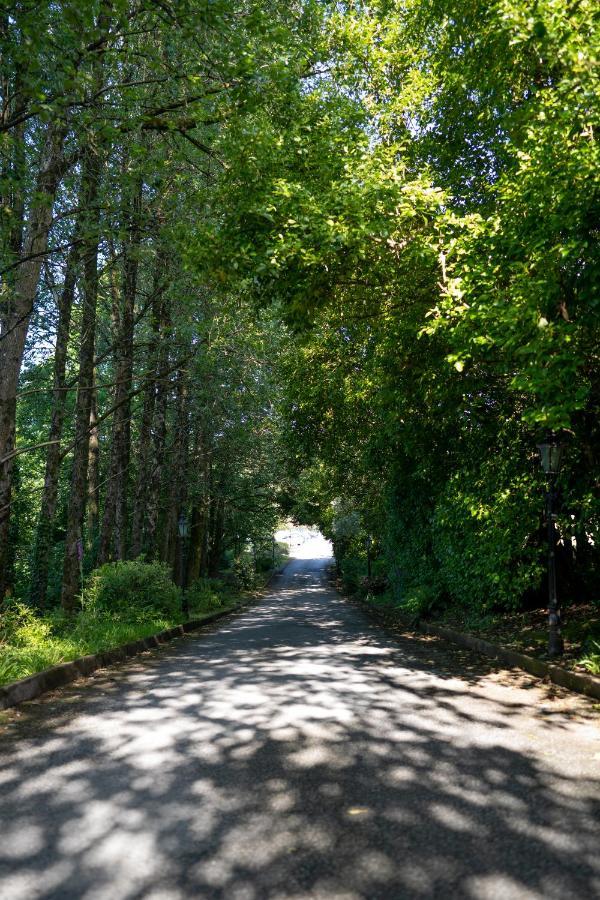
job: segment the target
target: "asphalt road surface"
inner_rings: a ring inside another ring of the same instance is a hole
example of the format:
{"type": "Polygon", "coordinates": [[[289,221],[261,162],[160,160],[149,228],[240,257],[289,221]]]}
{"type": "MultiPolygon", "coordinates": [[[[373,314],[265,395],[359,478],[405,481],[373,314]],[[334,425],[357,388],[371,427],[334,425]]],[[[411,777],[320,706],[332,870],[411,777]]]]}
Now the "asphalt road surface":
{"type": "Polygon", "coordinates": [[[361,898],[518,898],[555,900],[600,897],[600,735],[597,705],[543,686],[523,674],[496,671],[492,662],[437,640],[387,634],[326,585],[327,551],[311,540],[259,604],[191,638],[65,689],[4,717],[0,733],[0,899],[83,898],[90,900],[213,898],[240,900],[319,898],[354,900],[361,898]]]}

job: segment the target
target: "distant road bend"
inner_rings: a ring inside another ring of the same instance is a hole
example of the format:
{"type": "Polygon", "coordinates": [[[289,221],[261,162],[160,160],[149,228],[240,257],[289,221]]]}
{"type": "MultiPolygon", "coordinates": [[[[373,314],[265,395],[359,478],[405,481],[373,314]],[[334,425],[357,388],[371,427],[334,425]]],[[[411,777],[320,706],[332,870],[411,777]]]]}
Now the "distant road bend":
{"type": "Polygon", "coordinates": [[[30,705],[0,730],[0,897],[4,900],[45,898],[99,900],[180,900],[184,898],[369,900],[377,898],[487,898],[491,900],[559,900],[600,897],[600,735],[597,712],[586,699],[554,693],[521,674],[495,671],[493,663],[435,640],[391,636],[371,624],[358,609],[339,597],[327,584],[328,552],[323,542],[308,541],[263,602],[203,633],[30,705]]]}

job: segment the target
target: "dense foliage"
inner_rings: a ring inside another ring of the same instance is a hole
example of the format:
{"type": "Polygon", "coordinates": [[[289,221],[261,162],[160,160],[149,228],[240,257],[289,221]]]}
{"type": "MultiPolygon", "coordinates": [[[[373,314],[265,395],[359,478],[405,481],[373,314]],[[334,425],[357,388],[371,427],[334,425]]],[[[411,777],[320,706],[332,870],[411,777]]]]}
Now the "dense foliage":
{"type": "Polygon", "coordinates": [[[365,542],[370,535],[398,600],[418,610],[449,604],[470,608],[512,607],[542,600],[545,568],[544,487],[535,444],[550,432],[568,443],[567,463],[561,478],[559,565],[563,598],[597,600],[600,500],[598,491],[599,315],[598,291],[600,187],[598,177],[598,14],[592,3],[564,4],[549,0],[530,5],[517,0],[356,4],[330,10],[322,49],[325,74],[300,88],[283,106],[274,98],[254,115],[260,142],[249,164],[235,158],[241,137],[228,135],[234,163],[220,185],[219,201],[228,213],[210,223],[209,246],[236,247],[236,262],[253,281],[248,289],[260,303],[275,302],[297,338],[279,363],[286,394],[287,443],[290,461],[290,503],[299,515],[319,522],[351,569],[351,557],[366,557],[365,542]]]}
{"type": "Polygon", "coordinates": [[[131,3],[127,0],[98,0],[82,5],[67,1],[20,5],[0,16],[2,117],[2,282],[0,338],[0,559],[2,594],[73,612],[83,576],[109,562],[138,559],[165,564],[179,582],[217,576],[226,559],[249,583],[281,510],[320,527],[333,538],[339,560],[354,579],[368,552],[398,601],[416,611],[451,605],[468,609],[512,608],[541,599],[544,586],[543,482],[535,446],[548,431],[568,442],[567,462],[560,479],[559,554],[562,596],[595,600],[600,569],[599,296],[599,14],[592,0],[460,0],[377,0],[373,3],[131,3]],[[183,564],[177,524],[183,516],[190,525],[189,551],[183,564]]]}
{"type": "Polygon", "coordinates": [[[217,575],[227,556],[247,554],[271,536],[279,514],[275,500],[277,391],[270,369],[280,341],[279,328],[242,301],[239,286],[227,285],[189,266],[189,244],[226,162],[217,149],[222,129],[257,106],[262,92],[288,79],[289,46],[299,45],[297,68],[306,66],[301,49],[312,27],[310,9],[277,9],[268,4],[131,3],[126,0],[98,0],[82,4],[67,2],[20,3],[0,14],[0,96],[2,295],[0,305],[0,597],[16,596],[40,611],[60,604],[68,615],[77,609],[83,579],[99,565],[89,590],[108,576],[110,562],[139,559],[165,566],[180,585],[217,575]]]}

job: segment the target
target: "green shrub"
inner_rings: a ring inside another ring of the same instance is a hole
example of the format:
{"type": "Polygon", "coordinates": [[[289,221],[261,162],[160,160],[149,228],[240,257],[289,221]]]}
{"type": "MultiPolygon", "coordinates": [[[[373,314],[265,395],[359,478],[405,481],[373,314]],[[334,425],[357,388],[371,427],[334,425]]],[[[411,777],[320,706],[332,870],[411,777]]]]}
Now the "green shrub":
{"type": "Polygon", "coordinates": [[[488,610],[492,608],[517,609],[525,592],[538,586],[542,576],[544,563],[541,549],[531,538],[539,528],[540,507],[543,502],[538,481],[521,464],[521,460],[492,457],[481,462],[478,468],[462,469],[450,478],[436,508],[433,523],[433,546],[445,588],[456,606],[488,610]]]}
{"type": "Polygon", "coordinates": [[[366,572],[366,561],[362,558],[354,556],[349,556],[342,559],[341,566],[342,580],[345,589],[351,592],[356,592],[359,588],[362,579],[366,572]]]}
{"type": "Polygon", "coordinates": [[[271,570],[273,566],[273,559],[272,554],[265,554],[267,553],[257,555],[255,566],[257,572],[261,573],[265,573],[271,570]]]}
{"type": "Polygon", "coordinates": [[[65,657],[64,648],[54,633],[54,615],[40,617],[34,610],[22,603],[14,600],[8,600],[5,605],[0,616],[0,684],[26,677],[33,673],[62,662],[65,657]]]}
{"type": "Polygon", "coordinates": [[[427,490],[432,487],[419,479],[414,479],[412,485],[399,485],[387,500],[385,531],[383,537],[383,552],[392,596],[398,605],[407,607],[407,612],[412,615],[422,615],[443,596],[443,588],[438,565],[432,546],[431,520],[433,506],[427,499],[427,490]]]}
{"type": "Polygon", "coordinates": [[[151,615],[162,614],[168,617],[176,617],[181,609],[181,591],[172,581],[170,566],[160,562],[147,563],[140,560],[106,563],[91,574],[83,594],[83,604],[84,610],[102,615],[107,612],[114,618],[132,621],[141,620],[151,615]]]}
{"type": "Polygon", "coordinates": [[[256,571],[253,559],[248,554],[243,554],[235,559],[233,563],[233,570],[236,580],[237,585],[241,588],[247,590],[253,589],[256,585],[256,571]]]}
{"type": "Polygon", "coordinates": [[[210,612],[218,609],[227,604],[229,598],[227,594],[227,589],[223,581],[218,579],[200,578],[191,585],[187,591],[187,598],[191,614],[198,614],[210,612]]]}
{"type": "Polygon", "coordinates": [[[17,646],[27,646],[31,644],[41,644],[48,638],[51,628],[47,621],[40,619],[32,608],[17,600],[10,599],[5,602],[0,619],[0,644],[11,644],[17,646]]]}

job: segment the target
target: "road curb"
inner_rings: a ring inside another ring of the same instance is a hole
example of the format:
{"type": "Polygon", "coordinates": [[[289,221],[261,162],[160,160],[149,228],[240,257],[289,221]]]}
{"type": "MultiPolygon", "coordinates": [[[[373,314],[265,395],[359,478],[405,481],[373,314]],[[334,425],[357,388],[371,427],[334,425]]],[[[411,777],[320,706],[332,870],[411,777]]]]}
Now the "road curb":
{"type": "MultiPolygon", "coordinates": [[[[446,627],[420,622],[416,624],[396,619],[405,627],[427,634],[438,637],[496,659],[512,667],[520,668],[539,678],[547,678],[554,684],[596,699],[600,699],[600,678],[590,675],[570,671],[562,667],[510,649],[467,633],[463,633],[446,627]]],[[[377,617],[377,611],[367,603],[361,602],[361,606],[377,617]]]]}
{"type": "Polygon", "coordinates": [[[600,700],[600,679],[593,676],[571,671],[564,668],[490,642],[467,633],[460,632],[444,627],[419,623],[418,630],[422,632],[443,638],[452,642],[495,658],[512,666],[520,668],[537,677],[546,678],[558,685],[600,700]]]}
{"type": "Polygon", "coordinates": [[[198,629],[230,614],[240,611],[253,601],[245,601],[232,607],[209,614],[201,619],[194,619],[144,638],[110,649],[78,658],[41,671],[25,678],[0,687],[0,709],[6,709],[36,698],[42,694],[67,684],[81,677],[86,677],[97,670],[129,659],[145,651],[155,649],[176,638],[198,629]]]}
{"type": "MultiPolygon", "coordinates": [[[[155,649],[177,637],[183,636],[230,614],[238,612],[250,605],[256,598],[249,598],[232,607],[209,614],[201,619],[191,620],[147,637],[110,649],[78,658],[41,671],[25,678],[0,687],[0,710],[13,707],[23,702],[34,699],[42,694],[67,684],[81,677],[86,677],[97,670],[129,659],[145,651],[155,649]]],[[[287,562],[271,573],[265,583],[263,590],[270,586],[273,580],[283,573],[288,564],[287,562]]]]}

